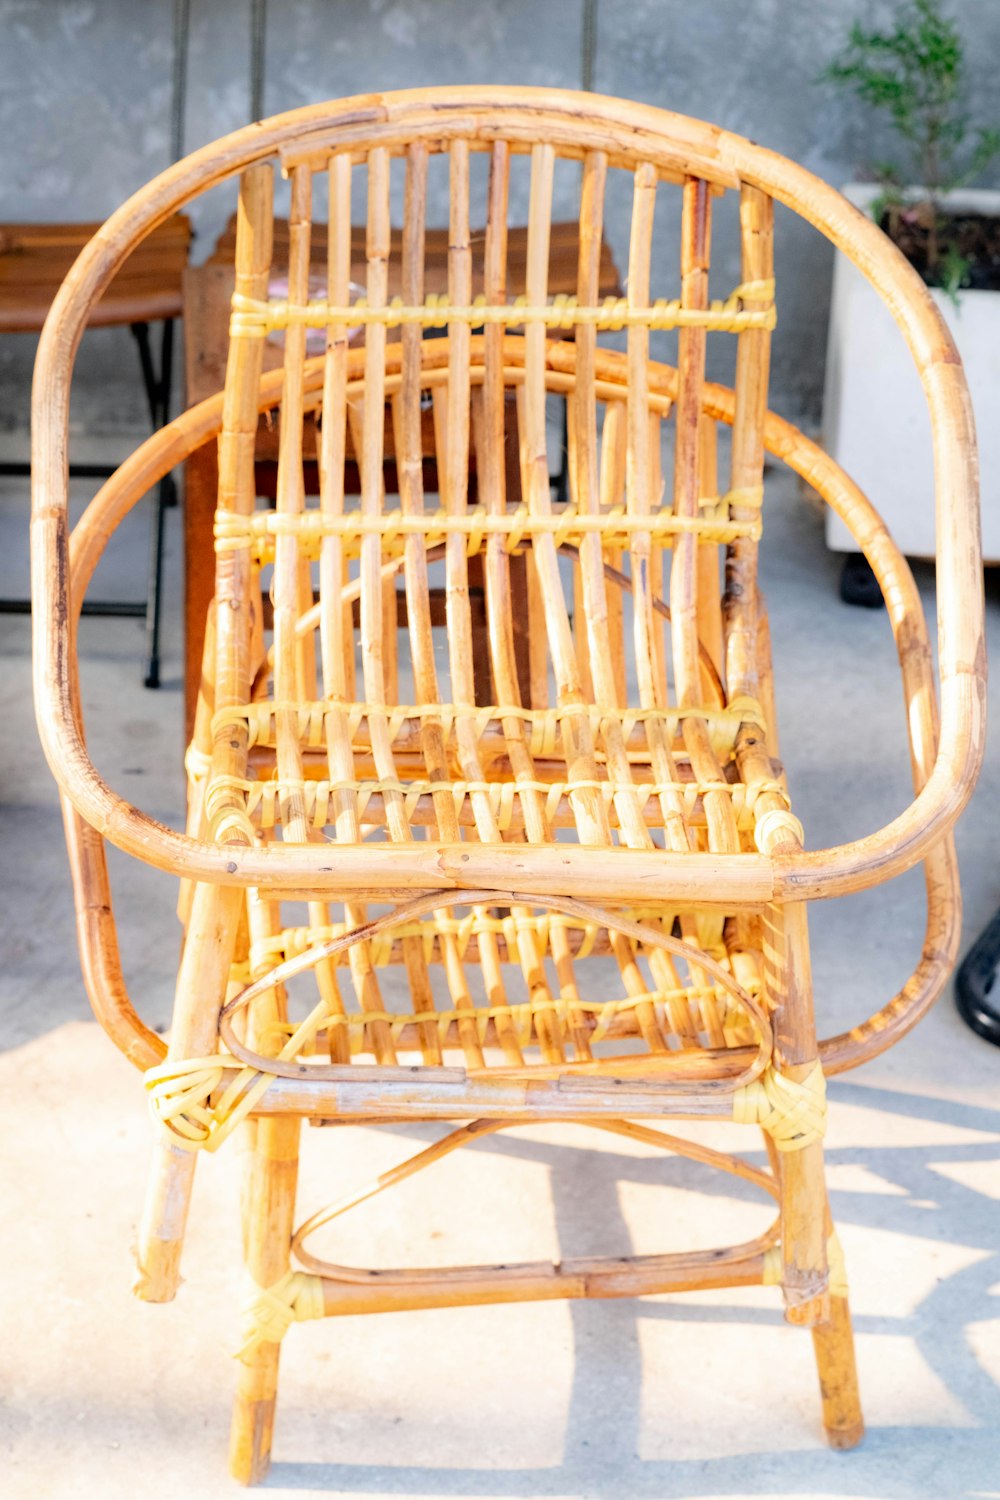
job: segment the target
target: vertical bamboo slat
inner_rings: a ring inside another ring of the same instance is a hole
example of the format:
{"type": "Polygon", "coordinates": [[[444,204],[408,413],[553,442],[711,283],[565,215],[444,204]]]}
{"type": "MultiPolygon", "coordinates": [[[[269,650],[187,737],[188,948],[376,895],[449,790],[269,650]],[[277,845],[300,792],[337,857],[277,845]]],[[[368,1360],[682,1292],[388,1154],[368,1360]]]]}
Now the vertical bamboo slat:
{"type": "MultiPolygon", "coordinates": [[[[541,323],[530,323],[525,330],[525,381],[521,441],[525,456],[522,466],[527,478],[525,492],[528,510],[535,515],[552,514],[545,423],[545,329],[541,323]]],[[[546,630],[561,708],[583,702],[573,639],[561,583],[555,543],[551,535],[540,533],[534,539],[532,554],[542,597],[546,630]]],[[[550,146],[540,145],[533,147],[525,293],[530,305],[543,305],[547,298],[554,153],[550,146]]],[[[593,781],[597,776],[591,732],[584,717],[571,715],[562,719],[563,752],[570,776],[593,781]]],[[[586,843],[610,843],[610,833],[601,802],[594,794],[582,790],[571,798],[581,835],[586,843]]]]}
{"type": "MultiPolygon", "coordinates": [[[[287,1272],[294,1213],[300,1121],[258,1121],[246,1163],[246,1271],[258,1287],[271,1287],[287,1272]]],[[[248,1484],[261,1479],[268,1468],[277,1385],[280,1345],[266,1343],[242,1358],[231,1432],[230,1463],[233,1476],[248,1484]]],[[[294,628],[306,595],[311,606],[312,588],[294,533],[283,533],[276,544],[273,588],[274,616],[274,688],[278,705],[298,702],[303,689],[303,648],[294,628]]],[[[303,387],[306,329],[294,323],[286,331],[277,488],[277,513],[294,518],[304,508],[304,480],[302,463],[303,387]]],[[[282,783],[282,823],[285,840],[301,844],[309,837],[302,789],[303,769],[295,711],[278,707],[275,713],[276,760],[282,783]]],[[[292,172],[288,296],[290,307],[305,305],[309,289],[312,179],[309,170],[299,166],[292,172]]],[[[284,1019],[284,1006],[275,998],[268,1010],[272,1020],[284,1019]]],[[[273,913],[264,919],[269,929],[274,923],[273,913]]]]}
{"type": "MultiPolygon", "coordinates": [[[[600,735],[611,778],[624,789],[614,798],[622,834],[631,847],[652,848],[652,840],[636,795],[630,792],[632,777],[621,720],[611,710],[625,702],[624,663],[620,594],[608,589],[604,570],[605,558],[599,534],[591,533],[583,538],[580,549],[581,593],[595,701],[605,706],[600,735]]],[[[582,327],[576,333],[576,382],[573,397],[573,427],[575,432],[574,497],[582,514],[598,514],[602,506],[622,503],[625,481],[604,483],[598,465],[595,372],[596,330],[582,327]]],[[[603,153],[589,153],[584,163],[581,192],[580,235],[577,296],[582,305],[593,305],[597,299],[607,161],[603,153]]],[[[604,424],[605,459],[608,469],[618,457],[621,402],[607,408],[604,424]]]]}
{"type": "MultiPolygon", "coordinates": [[[[274,667],[276,760],[282,788],[282,824],[286,839],[300,845],[308,840],[308,826],[302,789],[303,769],[295,710],[286,706],[298,702],[299,646],[295,628],[302,604],[300,550],[295,531],[283,530],[276,540],[272,591],[274,610],[274,667]]],[[[304,508],[304,482],[302,462],[303,392],[306,328],[294,321],[285,332],[284,372],[277,484],[277,512],[284,517],[298,517],[304,508]]],[[[297,167],[292,174],[289,235],[288,298],[290,308],[300,307],[307,303],[310,253],[312,179],[307,168],[297,167]]]]}
{"type": "MultiPolygon", "coordinates": [[[[362,837],[355,798],[344,786],[355,778],[354,753],[345,705],[354,697],[354,641],[351,606],[341,601],[348,570],[342,543],[334,531],[323,539],[320,556],[321,630],[324,690],[327,703],[324,718],[327,756],[333,781],[340,789],[333,796],[332,820],[338,842],[355,845],[362,837]]],[[[347,390],[348,324],[332,323],[328,331],[324,376],[320,455],[321,511],[331,517],[344,513],[344,479],[348,423],[347,390]]],[[[335,306],[345,306],[349,303],[351,259],[351,157],[346,153],[332,156],[329,167],[328,297],[335,306]]],[[[361,1009],[381,1014],[384,1006],[367,945],[360,943],[351,948],[349,957],[352,979],[361,1009]]],[[[371,1022],[370,1034],[377,1058],[388,1064],[396,1055],[388,1026],[381,1019],[371,1022]]],[[[339,1061],[347,1058],[347,1036],[337,1028],[331,1028],[332,1046],[339,1061]]],[[[347,901],[344,920],[358,926],[365,920],[364,907],[347,901]]]]}
{"type": "MultiPolygon", "coordinates": [[[[293,1232],[301,1122],[297,1119],[275,1120],[250,1120],[243,1128],[248,1137],[244,1151],[243,1212],[245,1270],[258,1287],[272,1287],[289,1269],[289,1249],[293,1232]]],[[[230,1437],[230,1466],[233,1476],[246,1484],[257,1483],[268,1470],[277,1388],[281,1344],[265,1343],[241,1359],[230,1437]]],[[[255,1003],[248,1018],[248,1041],[268,1055],[276,1055],[281,1043],[268,1029],[288,1020],[287,996],[282,987],[265,992],[255,1003]]],[[[251,896],[247,904],[251,945],[275,936],[281,928],[276,904],[251,896]]]]}
{"type": "MultiPolygon", "coordinates": [[[[625,504],[626,476],[627,426],[626,402],[622,400],[608,401],[605,408],[601,431],[600,476],[600,503],[603,510],[625,504]]],[[[627,694],[622,596],[619,588],[612,588],[607,599],[608,647],[613,669],[614,693],[605,700],[624,707],[627,694]]],[[[608,549],[608,562],[616,569],[621,570],[622,557],[619,549],[608,549]]]]}
{"type": "MultiPolygon", "coordinates": [[[[702,327],[683,327],[678,335],[678,393],[676,411],[674,507],[677,516],[692,519],[698,515],[701,490],[701,423],[707,335],[702,327]]],[[[678,700],[682,707],[695,707],[700,701],[703,675],[699,631],[697,536],[687,532],[676,539],[670,574],[671,627],[674,668],[678,700]]],[[[684,183],[681,234],[681,302],[683,307],[702,310],[708,306],[708,276],[710,256],[711,202],[706,181],[689,177],[684,183]]],[[[727,854],[739,853],[740,839],[730,800],[725,792],[707,790],[704,796],[708,849],[727,854]]],[[[693,716],[683,719],[683,738],[695,777],[709,785],[722,783],[724,776],[703,719],[693,716]]],[[[722,936],[720,922],[703,920],[698,924],[702,941],[710,946],[722,936]]],[[[711,1029],[719,1028],[712,1002],[704,1000],[701,1007],[711,1029]]]]}
{"type": "MultiPolygon", "coordinates": [[[[696,577],[698,639],[721,678],[724,673],[724,645],[721,611],[719,548],[711,543],[704,543],[697,548],[696,577]]],[[[701,499],[718,500],[717,433],[715,421],[702,413],[699,425],[699,491],[701,499]]],[[[704,671],[702,675],[702,692],[708,691],[704,671]]]]}
{"type": "MultiPolygon", "coordinates": [[[[293,1231],[301,1122],[297,1119],[263,1119],[257,1122],[252,1150],[248,1153],[247,1240],[246,1270],[259,1287],[271,1287],[281,1280],[289,1268],[289,1248],[293,1231]]],[[[269,1468],[276,1399],[280,1343],[265,1343],[252,1355],[243,1356],[230,1433],[230,1469],[234,1478],[247,1485],[262,1481],[269,1468]]]]}
{"type": "MultiPolygon", "coordinates": [[[[767,400],[770,336],[764,329],[750,329],[737,335],[736,402],[732,441],[731,484],[733,491],[754,493],[763,481],[763,427],[767,400]]],[[[755,637],[757,544],[747,537],[731,544],[727,552],[724,609],[728,682],[732,695],[756,696],[756,644],[755,637]]],[[[773,277],[773,200],[758,190],[745,184],[740,193],[740,215],[743,283],[765,283],[773,277]]],[[[752,520],[758,507],[739,502],[731,507],[734,520],[752,520]]],[[[767,307],[767,298],[757,297],[754,305],[767,307]]]]}
{"type": "MultiPolygon", "coordinates": [[[[626,499],[630,516],[649,517],[653,507],[649,445],[648,401],[649,397],[648,361],[649,333],[641,324],[633,324],[628,331],[627,357],[628,361],[626,469],[626,499]]],[[[664,709],[660,663],[661,637],[653,600],[651,572],[651,533],[635,530],[629,548],[637,690],[643,709],[664,709]]],[[[645,162],[635,170],[628,272],[628,293],[630,306],[649,305],[650,259],[657,174],[652,166],[645,162]]],[[[652,767],[658,784],[676,783],[678,778],[666,731],[656,719],[651,719],[647,730],[652,767]]],[[[685,851],[690,848],[690,837],[679,798],[670,790],[660,795],[661,810],[670,847],[685,851]]]]}
{"type": "MultiPolygon", "coordinates": [[[[706,344],[705,329],[685,326],[679,334],[674,507],[678,517],[697,517],[701,475],[700,430],[706,344]]],[[[696,706],[701,700],[701,662],[699,650],[697,537],[687,532],[675,541],[670,578],[671,626],[678,701],[682,707],[696,706]]],[[[707,308],[710,234],[710,199],[707,182],[689,178],[684,185],[681,251],[681,306],[697,309],[707,308]]],[[[730,799],[725,793],[706,791],[705,804],[710,849],[729,854],[739,853],[739,837],[730,799]]],[[[723,774],[702,718],[691,716],[683,720],[684,741],[696,776],[706,783],[722,781],[723,774]]]]}
{"type": "MultiPolygon", "coordinates": [[[[489,514],[502,514],[506,504],[505,421],[507,413],[503,375],[503,328],[494,325],[485,330],[484,366],[477,448],[477,468],[480,500],[489,514]]],[[[498,703],[506,707],[521,706],[521,694],[515,642],[510,561],[499,535],[487,539],[484,565],[487,619],[493,677],[498,703]]],[[[492,148],[488,184],[487,224],[484,251],[484,296],[489,306],[503,305],[506,297],[507,228],[510,162],[508,145],[500,141],[492,148]]],[[[520,784],[534,780],[535,770],[525,738],[523,720],[507,714],[501,724],[513,772],[520,784]]],[[[530,790],[521,794],[527,840],[536,844],[551,836],[538,795],[530,790]]],[[[491,1004],[507,1002],[494,943],[490,942],[484,953],[490,970],[483,972],[491,1004]]],[[[525,1059],[513,1026],[505,1016],[497,1016],[498,1034],[506,1059],[517,1066],[525,1059]]],[[[521,952],[528,981],[538,968],[535,946],[522,941],[521,952]]],[[[550,1027],[544,1026],[541,1035],[548,1056],[558,1058],[550,1027]]]]}

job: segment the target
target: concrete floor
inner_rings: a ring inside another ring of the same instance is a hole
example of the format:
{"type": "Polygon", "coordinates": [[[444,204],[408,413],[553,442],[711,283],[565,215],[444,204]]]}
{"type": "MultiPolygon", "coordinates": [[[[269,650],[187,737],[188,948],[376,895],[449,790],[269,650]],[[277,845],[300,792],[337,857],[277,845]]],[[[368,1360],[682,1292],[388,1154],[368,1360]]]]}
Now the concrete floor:
{"type": "MultiPolygon", "coordinates": [[[[809,1337],[783,1324],[776,1291],[759,1289],[637,1302],[516,1306],[352,1319],[293,1329],[286,1342],[270,1494],[286,1495],[676,1500],[709,1496],[979,1497],[1000,1496],[1000,1090],[1000,1054],[964,1029],[947,997],[911,1038],[864,1071],[832,1082],[828,1155],[833,1207],[848,1259],[868,1438],[852,1455],[825,1450],[809,1337]]],[[[4,1496],[161,1500],[228,1495],[226,1437],[239,1290],[236,1151],[201,1161],[180,1298],[162,1309],[131,1300],[129,1247],[142,1195],[151,1132],[139,1083],[90,1018],[78,971],[68,878],[54,788],[39,753],[31,718],[27,620],[2,618],[1,714],[5,904],[0,1120],[6,1228],[1,1243],[4,1496]]],[[[489,1138],[346,1219],[328,1241],[330,1255],[368,1265],[623,1253],[732,1242],[758,1232],[767,1213],[748,1188],[631,1144],[560,1127],[489,1138]]],[[[837,563],[823,548],[820,517],[779,477],[768,490],[766,574],[774,627],[784,755],[812,847],[875,828],[909,797],[901,700],[885,617],[843,607],[835,597],[837,563]]],[[[151,694],[140,687],[141,628],[134,621],[84,623],[91,753],[112,783],[165,821],[181,819],[178,515],[170,516],[165,687],[151,694]]],[[[905,878],[875,894],[814,909],[813,930],[820,1029],[834,1032],[880,1005],[901,983],[920,948],[920,878],[905,878]]],[[[171,881],[113,856],[119,928],[131,991],[147,1018],[166,1023],[178,942],[171,881]]],[[[406,1155],[432,1128],[305,1132],[303,1214],[406,1155]]],[[[997,751],[959,831],[969,941],[1000,903],[997,751]]],[[[23,587],[26,502],[21,485],[0,489],[0,593],[23,587]]],[[[137,517],[105,567],[99,593],[122,592],[142,570],[145,518],[137,517]]],[[[715,1125],[704,1138],[743,1147],[747,1133],[715,1125]]],[[[997,583],[991,584],[992,645],[1000,645],[997,583]]]]}

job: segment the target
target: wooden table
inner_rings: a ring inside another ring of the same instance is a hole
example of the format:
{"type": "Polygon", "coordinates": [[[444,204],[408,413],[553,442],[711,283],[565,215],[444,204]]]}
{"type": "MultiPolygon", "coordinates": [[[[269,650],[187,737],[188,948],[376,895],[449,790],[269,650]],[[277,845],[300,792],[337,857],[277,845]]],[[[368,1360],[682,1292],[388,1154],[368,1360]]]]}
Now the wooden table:
{"type": "MultiPolygon", "coordinates": [[[[133,252],[89,315],[87,327],[128,326],[136,340],[152,428],[157,430],[168,418],[172,369],[173,321],[181,314],[183,302],[182,276],[188,259],[191,230],[189,218],[178,213],[159,225],[133,252]],[[154,358],[149,329],[157,321],[163,325],[158,359],[154,358]]],[[[40,332],[54,297],[81,250],[103,226],[90,222],[66,224],[0,224],[0,334],[40,332]]],[[[159,681],[159,632],[163,510],[174,495],[169,475],[159,487],[152,531],[146,602],[85,601],[84,613],[145,618],[147,635],[144,681],[153,688],[159,681]]],[[[105,464],[71,464],[71,477],[105,478],[115,470],[105,464]]],[[[5,461],[0,470],[6,476],[28,476],[30,464],[5,461]]],[[[11,613],[28,612],[28,600],[0,599],[0,610],[11,613]]]]}
{"type": "MultiPolygon", "coordinates": [[[[40,331],[55,295],[82,249],[104,225],[96,222],[65,224],[0,224],[0,333],[40,331]]],[[[157,226],[133,252],[91,312],[87,326],[94,327],[170,321],[180,315],[182,308],[182,275],[188,259],[191,230],[189,218],[179,213],[157,226]]]]}
{"type": "MultiPolygon", "coordinates": [[[[200,267],[187,267],[183,280],[187,400],[193,404],[223,389],[228,348],[229,305],[234,281],[235,219],[233,215],[208,261],[200,267]]],[[[185,689],[186,733],[190,736],[200,678],[205,622],[215,583],[213,528],[218,478],[215,444],[194,453],[187,463],[185,489],[185,689]]],[[[551,225],[549,294],[574,294],[577,282],[578,227],[575,222],[551,225]]],[[[425,288],[427,295],[447,290],[448,230],[432,229],[426,233],[425,288]]],[[[257,482],[260,495],[274,496],[278,440],[277,426],[261,420],[257,442],[257,482]]],[[[513,228],[508,239],[508,293],[513,297],[523,293],[527,250],[527,229],[513,228]]],[[[307,493],[317,493],[315,419],[307,417],[303,442],[307,493]]],[[[601,254],[599,296],[621,295],[620,278],[608,246],[604,243],[601,254]]],[[[401,292],[401,231],[393,230],[389,264],[389,296],[401,292]]],[[[352,229],[352,280],[365,284],[364,226],[352,229]]],[[[312,225],[312,251],[316,275],[323,276],[326,262],[326,225],[312,225]]],[[[288,221],[276,220],[274,227],[274,267],[287,263],[288,221]]],[[[516,437],[508,445],[508,492],[515,495],[519,482],[516,437]]],[[[280,367],[284,353],[279,343],[264,343],[264,370],[280,367]]],[[[474,236],[473,292],[481,291],[482,235],[474,236]]],[[[386,422],[385,456],[390,463],[393,455],[392,423],[386,422]]],[[[434,455],[432,433],[428,414],[424,455],[434,455]]],[[[437,489],[434,474],[425,474],[426,488],[437,489]]],[[[357,488],[357,473],[348,475],[348,488],[357,488]]]]}

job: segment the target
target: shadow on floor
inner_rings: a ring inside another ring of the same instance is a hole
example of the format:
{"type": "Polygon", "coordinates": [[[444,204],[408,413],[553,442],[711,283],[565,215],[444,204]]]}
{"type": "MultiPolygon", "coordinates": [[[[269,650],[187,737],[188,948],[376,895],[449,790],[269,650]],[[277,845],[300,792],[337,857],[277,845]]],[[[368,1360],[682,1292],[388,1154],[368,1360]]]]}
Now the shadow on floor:
{"type": "MultiPolygon", "coordinates": [[[[937,1164],[1000,1172],[1000,1112],[836,1080],[831,1087],[832,1103],[988,1134],[992,1140],[912,1146],[900,1145],[831,1149],[830,1166],[858,1165],[886,1180],[897,1192],[831,1191],[834,1216],[841,1228],[864,1227],[984,1252],[981,1258],[940,1280],[908,1315],[854,1315],[858,1335],[906,1339],[966,1414],[969,1426],[885,1426],[873,1428],[855,1454],[835,1454],[823,1447],[816,1406],[814,1445],[700,1459],[648,1460],[639,1457],[643,1383],[639,1330],[645,1319],[689,1325],[739,1324],[772,1328],[783,1324],[779,1308],[692,1305],[684,1299],[570,1303],[575,1354],[573,1382],[561,1461],[545,1467],[443,1467],[275,1463],[266,1489],[505,1497],[577,1496],[589,1500],[765,1495],[877,1496],[881,1500],[936,1494],[955,1500],[977,1500],[1000,1493],[986,1484],[1000,1449],[1000,1392],[969,1344],[967,1325],[990,1318],[1000,1277],[1000,1203],[935,1170],[937,1164]],[[593,1399],[603,1371],[614,1370],[614,1399],[605,1405],[593,1399]]],[[[629,1253],[631,1244],[619,1189],[626,1183],[682,1188],[738,1199],[760,1197],[750,1185],[676,1157],[636,1157],[601,1151],[571,1170],[577,1151],[520,1136],[489,1136],[466,1149],[503,1154],[550,1167],[556,1228],[573,1225],[573,1245],[559,1243],[566,1254],[629,1253]],[[580,1195],[585,1190],[587,1212],[581,1216],[580,1195]]],[[[768,1420],[781,1402],[781,1371],[762,1369],[759,1431],[766,1442],[768,1420]]],[[[422,1126],[396,1126],[395,1133],[417,1142],[438,1134],[422,1126]]],[[[664,1413],[665,1425],[684,1421],[676,1404],[664,1413]]],[[[888,1261],[878,1271],[891,1278],[895,1268],[888,1261]]],[[[806,1337],[789,1327],[788,1339],[806,1337]]]]}

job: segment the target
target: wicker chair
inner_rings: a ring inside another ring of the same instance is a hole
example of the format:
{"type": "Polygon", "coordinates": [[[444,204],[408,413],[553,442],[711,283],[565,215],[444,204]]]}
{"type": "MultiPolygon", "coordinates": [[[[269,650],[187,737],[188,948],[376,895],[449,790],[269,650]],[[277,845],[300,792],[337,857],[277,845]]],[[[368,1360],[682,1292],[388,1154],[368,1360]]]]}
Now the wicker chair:
{"type": "Polygon", "coordinates": [[[812,1328],[829,1441],[849,1448],[862,1434],[844,1270],[823,1184],[824,1077],[855,1066],[898,1041],[940,993],[956,956],[960,907],[950,828],[971,792],[983,746],[984,659],[974,440],[967,391],[951,340],[920,280],[873,225],[805,170],[736,136],[654,108],[550,90],[468,88],[369,96],[297,111],[234,134],[177,164],[125,205],[81,256],[56,302],[41,344],[35,385],[33,546],[38,713],[46,752],[64,794],[86,982],[100,1022],[144,1076],[160,1131],[139,1242],[138,1295],[157,1302],[174,1297],[194,1162],[240,1126],[251,1139],[244,1221],[249,1297],[232,1444],[233,1473],[251,1482],[268,1466],[281,1338],[293,1321],[326,1315],[523,1299],[617,1296],[758,1283],[781,1285],[788,1321],[812,1328]],[[661,1147],[754,1182],[778,1204],[768,1232],[733,1248],[620,1260],[369,1272],[320,1261],[306,1242],[333,1209],[294,1225],[300,1121],[455,1121],[453,1130],[388,1176],[395,1182],[481,1134],[528,1121],[578,1121],[661,1147]],[[756,580],[766,451],[785,462],[843,517],[879,577],[899,651],[915,792],[911,807],[870,838],[809,852],[778,762],[767,622],[756,580]],[[108,534],[159,475],[218,438],[217,587],[189,768],[189,820],[184,834],[154,822],[107,788],[86,757],[74,654],[75,615],[108,534]],[[928,398],[937,464],[940,726],[925,621],[910,572],[865,496],[815,444],[767,409],[774,201],[796,210],[858,264],[888,303],[908,340],[928,398]],[[67,541],[65,463],[71,354],[89,311],[127,252],[166,215],[232,174],[240,174],[235,288],[226,388],[147,441],[103,488],[67,541]],[[927,873],[928,927],[919,966],[897,997],[847,1033],[817,1042],[810,983],[807,903],[880,883],[921,860],[927,873]],[[121,983],[104,840],[180,877],[185,936],[169,1049],[136,1016],[121,983]],[[546,285],[553,186],[579,203],[578,296],[552,302],[546,285]],[[769,1171],[660,1130],[663,1122],[710,1118],[764,1128],[769,1171]],[[631,196],[627,298],[598,301],[595,290],[606,200],[625,204],[631,196]],[[724,301],[708,297],[710,223],[737,198],[743,271],[724,301]],[[429,202],[448,201],[449,294],[425,300],[421,260],[429,202]],[[291,179],[287,297],[269,297],[274,159],[291,179]],[[281,410],[277,509],[256,508],[253,461],[258,420],[281,410]],[[508,199],[529,203],[525,296],[512,304],[504,291],[508,199]],[[545,410],[567,403],[570,501],[551,500],[545,410]],[[679,297],[654,297],[654,208],[680,235],[679,297]],[[327,297],[309,301],[310,219],[330,220],[327,297]],[[306,413],[319,414],[319,504],[304,500],[302,432],[306,413]],[[707,334],[735,341],[735,389],[705,381],[707,334]],[[367,194],[366,264],[350,265],[351,202],[361,178],[367,194]],[[732,429],[729,486],[715,482],[718,425],[732,429]],[[262,340],[284,337],[284,368],[261,376],[262,340]],[[650,342],[675,329],[676,367],[650,360],[650,342]],[[390,255],[390,202],[401,193],[401,258],[390,255]],[[345,456],[360,462],[361,501],[344,496],[345,456]],[[433,423],[437,473],[422,465],[422,423],[433,423]],[[470,589],[483,588],[486,632],[475,637],[470,589]],[[326,329],[326,353],[307,358],[307,328],[326,329]],[[667,418],[673,417],[672,475],[660,469],[667,418]],[[469,232],[482,203],[486,235],[469,232]]]}

